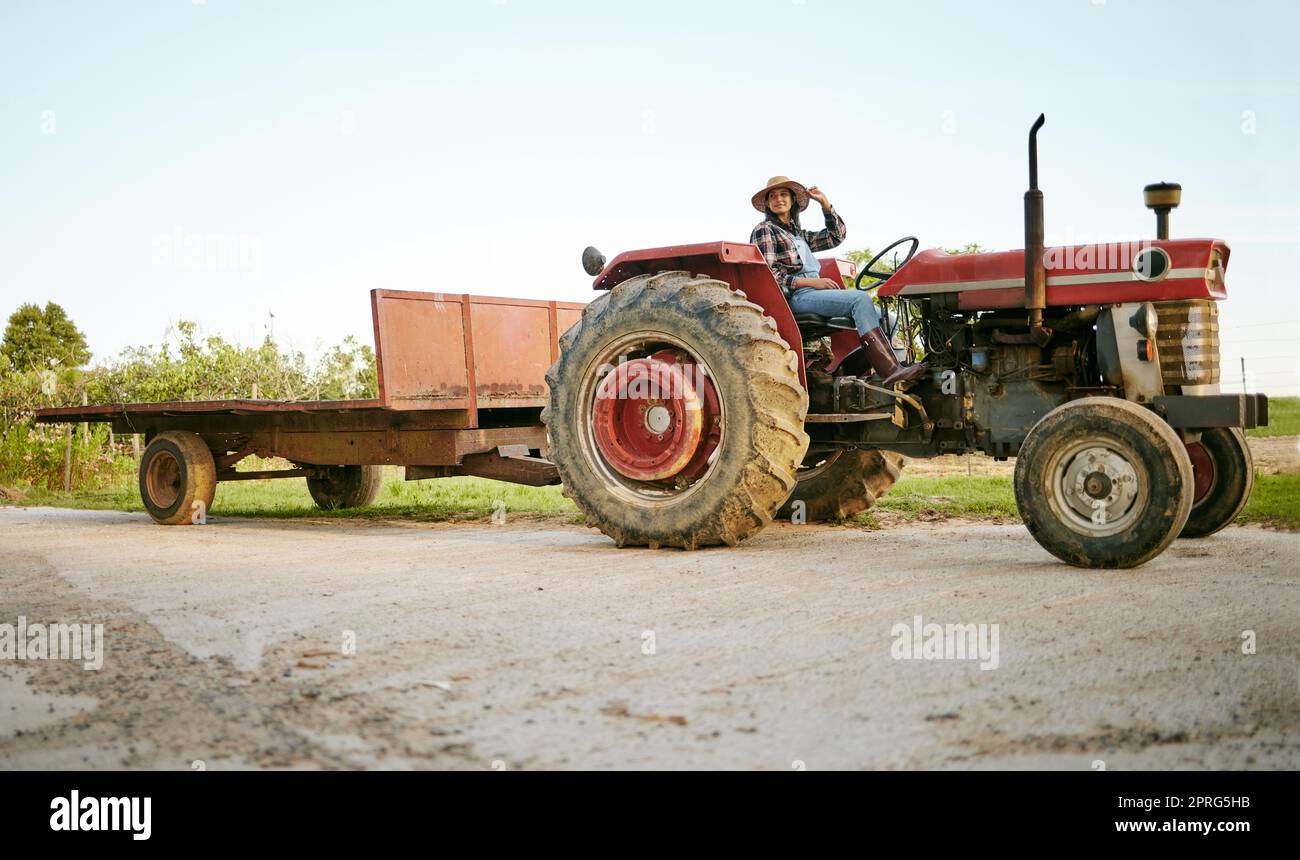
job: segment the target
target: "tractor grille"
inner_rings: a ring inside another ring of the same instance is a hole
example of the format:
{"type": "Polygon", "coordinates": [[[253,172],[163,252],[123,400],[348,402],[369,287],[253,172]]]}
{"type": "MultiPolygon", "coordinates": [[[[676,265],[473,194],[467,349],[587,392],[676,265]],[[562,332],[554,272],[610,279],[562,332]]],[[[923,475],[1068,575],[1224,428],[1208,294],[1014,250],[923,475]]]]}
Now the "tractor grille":
{"type": "Polygon", "coordinates": [[[1217,304],[1210,300],[1187,300],[1155,303],[1159,321],[1157,339],[1163,381],[1166,387],[1218,383],[1220,378],[1219,363],[1219,329],[1217,304]]]}

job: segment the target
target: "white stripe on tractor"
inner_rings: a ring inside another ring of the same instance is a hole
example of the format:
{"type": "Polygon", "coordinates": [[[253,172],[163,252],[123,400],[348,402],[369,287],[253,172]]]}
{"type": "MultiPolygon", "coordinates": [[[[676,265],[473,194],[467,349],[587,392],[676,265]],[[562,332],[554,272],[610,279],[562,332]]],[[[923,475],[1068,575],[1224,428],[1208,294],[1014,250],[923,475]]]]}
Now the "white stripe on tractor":
{"type": "MultiPolygon", "coordinates": [[[[908,285],[900,290],[899,295],[930,294],[1015,288],[1023,289],[1025,284],[1024,278],[1009,278],[978,281],[919,284],[908,285]]],[[[1089,274],[1048,276],[1046,280],[1047,286],[1060,286],[1114,282],[1129,283],[1143,281],[1131,272],[1106,272],[1089,274]]],[[[1206,277],[1206,270],[1202,268],[1170,269],[1165,278],[1158,280],[1201,278],[1206,277]]]]}

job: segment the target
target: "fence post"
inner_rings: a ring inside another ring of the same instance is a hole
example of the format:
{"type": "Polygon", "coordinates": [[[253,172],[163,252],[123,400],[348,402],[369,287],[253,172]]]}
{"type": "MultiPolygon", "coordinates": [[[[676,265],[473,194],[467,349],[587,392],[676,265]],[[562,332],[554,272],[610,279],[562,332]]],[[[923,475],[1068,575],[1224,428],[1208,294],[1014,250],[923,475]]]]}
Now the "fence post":
{"type": "Polygon", "coordinates": [[[64,473],[64,492],[70,492],[71,484],[71,464],[72,442],[72,425],[68,423],[65,427],[64,473]]]}
{"type": "MultiPolygon", "coordinates": [[[[89,423],[82,421],[81,428],[83,447],[89,447],[90,443],[89,430],[89,423]]],[[[81,398],[83,407],[88,405],[87,393],[83,388],[81,398]]]]}

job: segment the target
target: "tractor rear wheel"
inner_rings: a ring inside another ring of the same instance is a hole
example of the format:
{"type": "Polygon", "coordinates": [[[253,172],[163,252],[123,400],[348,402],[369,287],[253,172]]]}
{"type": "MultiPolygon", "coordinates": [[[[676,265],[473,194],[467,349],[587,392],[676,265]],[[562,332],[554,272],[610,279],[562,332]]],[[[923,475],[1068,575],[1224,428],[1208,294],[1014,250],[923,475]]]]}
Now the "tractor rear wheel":
{"type": "Polygon", "coordinates": [[[1091,568],[1132,568],[1160,554],[1183,529],[1192,505],[1193,471],[1181,439],[1165,422],[1145,408],[1119,398],[1089,397],[1065,403],[1052,410],[1031,429],[1018,454],[1014,480],[1015,497],[1022,519],[1040,545],[1061,560],[1076,566],[1091,568]]]}
{"type": "Polygon", "coordinates": [[[324,510],[359,508],[369,506],[376,498],[382,482],[382,465],[347,465],[343,466],[318,467],[324,474],[306,479],[309,492],[318,507],[324,510]]]}
{"type": "Polygon", "coordinates": [[[630,278],[588,305],[581,320],[560,338],[560,358],[546,373],[551,397],[542,417],[548,428],[549,456],[559,471],[565,493],[584,513],[587,524],[601,530],[620,546],[679,547],[688,549],[719,544],[734,545],[767,525],[795,485],[795,475],[809,444],[803,426],[808,400],[797,374],[797,357],[761,308],[721,281],[677,271],[630,278]]]}
{"type": "Polygon", "coordinates": [[[817,463],[806,463],[797,475],[797,486],[776,515],[780,518],[806,522],[816,522],[842,520],[872,508],[878,499],[888,491],[899,478],[904,461],[902,454],[872,449],[854,449],[833,452],[817,463]]]}
{"type": "Polygon", "coordinates": [[[1194,475],[1193,506],[1180,537],[1195,538],[1212,535],[1232,522],[1243,510],[1253,490],[1254,476],[1253,459],[1244,434],[1238,428],[1217,428],[1202,431],[1200,441],[1186,445],[1194,475]]]}
{"type": "Polygon", "coordinates": [[[149,442],[141,458],[139,469],[139,487],[145,509],[157,523],[167,525],[203,524],[213,503],[217,483],[215,461],[211,450],[198,434],[186,431],[167,431],[156,436],[149,442]]]}

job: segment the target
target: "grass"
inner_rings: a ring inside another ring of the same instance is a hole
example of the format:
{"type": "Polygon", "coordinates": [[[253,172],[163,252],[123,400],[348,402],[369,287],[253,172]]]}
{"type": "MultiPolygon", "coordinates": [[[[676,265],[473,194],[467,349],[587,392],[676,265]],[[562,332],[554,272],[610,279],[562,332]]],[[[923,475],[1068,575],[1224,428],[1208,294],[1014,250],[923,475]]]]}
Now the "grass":
{"type": "Polygon", "coordinates": [[[1278,397],[1269,399],[1269,426],[1246,431],[1247,436],[1257,437],[1300,436],[1300,397],[1278,397]]]}
{"type": "MultiPolygon", "coordinates": [[[[483,521],[502,505],[507,516],[560,517],[571,523],[582,522],[576,506],[562,495],[559,487],[532,488],[477,478],[462,477],[414,482],[403,482],[399,470],[390,470],[375,504],[362,510],[323,511],[315,507],[302,480],[249,481],[219,484],[213,507],[214,516],[299,518],[397,519],[417,521],[483,521]]],[[[955,517],[1002,522],[1019,522],[1010,478],[995,476],[916,476],[903,478],[872,510],[853,519],[852,523],[869,528],[882,528],[880,514],[891,520],[926,521],[955,517]]],[[[1291,530],[1300,530],[1300,475],[1258,476],[1252,498],[1238,521],[1291,530]]],[[[105,491],[64,493],[39,490],[30,492],[20,503],[24,505],[136,511],[143,511],[134,481],[105,491]]]]}
{"type": "MultiPolygon", "coordinates": [[[[421,521],[486,520],[502,505],[506,514],[579,516],[576,506],[562,495],[559,487],[530,487],[471,477],[405,482],[399,470],[389,470],[376,501],[366,509],[327,511],[317,508],[301,478],[219,483],[212,508],[213,516],[294,518],[301,517],[327,517],[365,519],[401,518],[421,521]]],[[[143,512],[137,486],[133,480],[107,490],[66,493],[43,490],[29,491],[20,503],[26,505],[143,512]]]]}
{"type": "Polygon", "coordinates": [[[944,517],[958,517],[1019,520],[1011,481],[1006,477],[957,475],[937,477],[908,477],[905,471],[903,477],[877,504],[875,510],[921,518],[944,517]]]}
{"type": "Polygon", "coordinates": [[[1291,530],[1300,530],[1300,475],[1284,474],[1257,477],[1251,498],[1242,514],[1238,519],[1238,523],[1253,523],[1291,530]]]}

